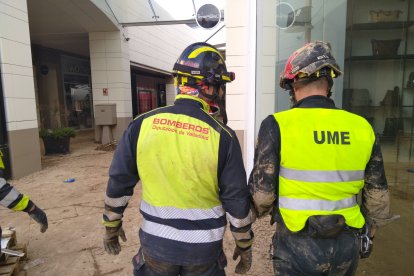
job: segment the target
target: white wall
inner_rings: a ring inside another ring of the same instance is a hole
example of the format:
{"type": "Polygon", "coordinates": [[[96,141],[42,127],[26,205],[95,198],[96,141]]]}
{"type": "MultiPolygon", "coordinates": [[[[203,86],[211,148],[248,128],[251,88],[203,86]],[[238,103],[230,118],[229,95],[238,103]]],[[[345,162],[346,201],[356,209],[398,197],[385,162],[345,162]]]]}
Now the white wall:
{"type": "Polygon", "coordinates": [[[226,7],[225,21],[226,27],[226,62],[228,70],[236,73],[236,80],[227,85],[227,113],[229,121],[228,125],[235,130],[241,130],[244,134],[242,148],[247,171],[249,173],[252,166],[253,157],[254,139],[255,95],[256,71],[255,73],[256,35],[256,1],[242,0],[227,0],[226,7]],[[237,9],[233,8],[237,6],[237,9]]]}
{"type": "Polygon", "coordinates": [[[264,118],[275,112],[276,86],[278,80],[276,74],[276,62],[280,48],[276,41],[277,33],[276,24],[276,0],[258,1],[258,13],[259,15],[257,21],[257,74],[256,95],[256,106],[255,135],[257,135],[260,125],[264,118]]]}
{"type": "Polygon", "coordinates": [[[89,33],[90,54],[94,105],[108,103],[117,103],[117,117],[122,118],[132,118],[131,93],[130,66],[128,44],[122,37],[122,33],[118,31],[112,32],[93,32],[89,33]],[[107,95],[104,95],[103,88],[107,88],[107,95]]]}
{"type": "Polygon", "coordinates": [[[37,128],[38,124],[37,119],[36,104],[32,63],[29,29],[28,17],[26,0],[0,0],[0,57],[1,75],[3,87],[7,125],[8,131],[37,128]]]}
{"type": "Polygon", "coordinates": [[[3,86],[3,91],[8,139],[10,166],[13,178],[17,178],[39,170],[41,169],[40,142],[39,142],[37,114],[31,51],[28,17],[27,6],[26,0],[0,0],[0,56],[1,78],[3,86]]]}
{"type": "Polygon", "coordinates": [[[167,72],[171,72],[175,62],[185,48],[192,43],[205,40],[206,31],[199,29],[192,29],[186,25],[181,24],[179,25],[140,26],[138,27],[127,27],[128,35],[130,39],[129,43],[130,55],[131,61],[140,64],[159,69],[167,72]]]}

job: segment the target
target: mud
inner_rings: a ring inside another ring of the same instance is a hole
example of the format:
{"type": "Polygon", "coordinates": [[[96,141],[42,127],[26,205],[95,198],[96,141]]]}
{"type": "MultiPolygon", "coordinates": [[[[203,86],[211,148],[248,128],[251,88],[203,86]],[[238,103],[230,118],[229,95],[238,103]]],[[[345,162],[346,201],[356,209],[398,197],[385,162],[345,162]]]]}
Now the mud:
{"type": "MultiPolygon", "coordinates": [[[[101,223],[108,168],[112,159],[113,151],[96,150],[98,145],[93,142],[93,133],[85,132],[71,141],[71,153],[67,155],[51,156],[44,156],[42,161],[43,169],[26,177],[11,181],[20,191],[27,194],[46,211],[49,219],[49,229],[45,234],[40,233],[38,225],[24,213],[16,213],[4,208],[0,209],[0,222],[3,227],[11,226],[17,228],[17,242],[27,244],[28,254],[26,270],[22,270],[21,275],[74,275],[78,276],[121,275],[132,275],[131,259],[139,247],[137,232],[142,219],[138,211],[141,190],[139,185],[135,188],[135,193],[124,215],[124,227],[128,241],[122,244],[122,251],[118,256],[112,256],[105,253],[102,242],[103,230],[101,223]],[[75,182],[69,183],[62,182],[68,178],[75,178],[75,182]]],[[[369,259],[361,260],[357,275],[413,275],[414,267],[414,206],[412,197],[403,195],[403,185],[410,185],[408,181],[404,183],[391,183],[392,196],[391,208],[393,213],[402,215],[400,219],[378,231],[374,241],[374,251],[369,259]]],[[[270,225],[268,217],[256,221],[254,225],[255,241],[253,248],[253,265],[247,275],[273,275],[269,251],[274,228],[270,225]]],[[[228,261],[227,275],[234,275],[235,264],[231,257],[235,246],[231,234],[228,230],[225,235],[224,246],[228,261]]]]}

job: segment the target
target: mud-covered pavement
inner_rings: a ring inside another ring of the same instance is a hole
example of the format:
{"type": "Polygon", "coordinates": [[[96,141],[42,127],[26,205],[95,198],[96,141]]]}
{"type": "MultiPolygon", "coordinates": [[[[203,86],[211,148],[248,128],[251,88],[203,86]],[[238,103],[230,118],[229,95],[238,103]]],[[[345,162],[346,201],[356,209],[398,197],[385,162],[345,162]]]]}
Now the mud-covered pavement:
{"type": "MultiPolygon", "coordinates": [[[[3,227],[12,226],[16,228],[18,243],[27,243],[28,255],[25,273],[29,275],[74,275],[78,276],[119,275],[132,275],[131,259],[139,246],[137,232],[142,219],[138,210],[140,198],[140,185],[136,187],[135,193],[124,215],[124,228],[129,241],[122,243],[122,252],[116,256],[107,255],[102,247],[103,228],[101,223],[108,168],[111,161],[113,152],[95,150],[97,144],[93,143],[93,132],[84,132],[71,141],[71,154],[58,156],[43,156],[43,170],[20,179],[11,181],[20,191],[29,195],[48,214],[49,228],[45,234],[40,233],[38,225],[24,213],[16,213],[4,208],[0,209],[0,222],[3,227]],[[68,183],[62,182],[68,178],[75,178],[76,182],[68,183]]],[[[357,275],[414,275],[414,210],[413,197],[407,195],[399,189],[394,189],[392,199],[392,212],[401,215],[401,219],[379,231],[374,239],[374,251],[370,258],[361,261],[357,275]]],[[[253,251],[253,266],[247,275],[273,275],[271,260],[269,258],[269,249],[273,228],[266,217],[254,223],[255,241],[253,251]]],[[[226,232],[224,246],[228,261],[227,275],[234,275],[235,264],[231,258],[234,245],[230,232],[226,232]]],[[[401,188],[402,183],[396,184],[391,182],[392,186],[401,188]]]]}

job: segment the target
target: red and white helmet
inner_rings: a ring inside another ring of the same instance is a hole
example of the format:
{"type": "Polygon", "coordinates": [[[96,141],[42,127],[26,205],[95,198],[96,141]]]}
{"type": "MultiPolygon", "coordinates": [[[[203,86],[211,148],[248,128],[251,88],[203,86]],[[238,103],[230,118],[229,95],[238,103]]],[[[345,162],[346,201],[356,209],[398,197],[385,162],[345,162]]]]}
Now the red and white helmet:
{"type": "Polygon", "coordinates": [[[339,66],[330,51],[330,47],[328,43],[319,41],[309,43],[294,52],[287,60],[284,70],[280,76],[280,87],[287,90],[291,90],[291,84],[295,78],[306,78],[313,76],[317,78],[322,76],[335,78],[341,75],[342,73],[339,66]]]}

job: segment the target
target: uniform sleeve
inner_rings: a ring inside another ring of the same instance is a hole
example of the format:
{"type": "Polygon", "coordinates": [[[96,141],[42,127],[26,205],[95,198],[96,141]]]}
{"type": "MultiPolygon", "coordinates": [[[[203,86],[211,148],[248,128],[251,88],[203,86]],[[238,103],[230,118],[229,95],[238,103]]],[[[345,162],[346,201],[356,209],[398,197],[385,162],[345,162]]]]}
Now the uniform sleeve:
{"type": "Polygon", "coordinates": [[[365,184],[362,193],[362,200],[361,209],[368,224],[374,227],[380,227],[389,223],[399,217],[390,215],[390,199],[387,181],[385,174],[383,159],[378,139],[376,139],[373,148],[371,156],[365,171],[365,184]]]}
{"type": "Polygon", "coordinates": [[[240,145],[234,132],[230,132],[232,137],[226,134],[221,135],[219,150],[219,170],[218,174],[219,184],[219,195],[228,220],[230,224],[230,229],[237,245],[242,248],[247,248],[251,246],[253,241],[253,233],[251,230],[252,219],[251,206],[251,202],[246,177],[240,145]]]}
{"type": "Polygon", "coordinates": [[[108,227],[115,227],[119,225],[122,219],[124,211],[126,208],[131,197],[132,197],[134,188],[139,180],[136,162],[136,147],[140,124],[135,121],[130,124],[128,128],[124,133],[115,151],[113,159],[109,171],[109,178],[107,186],[105,201],[105,210],[103,216],[103,224],[108,227]]]}
{"type": "Polygon", "coordinates": [[[33,203],[29,198],[27,195],[21,194],[18,190],[8,183],[6,181],[4,178],[0,177],[0,205],[15,211],[26,211],[30,209],[33,205],[33,203]]]}
{"type": "Polygon", "coordinates": [[[253,168],[249,178],[249,186],[258,218],[262,217],[271,212],[275,201],[278,190],[278,178],[280,154],[280,140],[279,127],[273,116],[268,116],[262,123],[259,130],[258,137],[256,142],[253,168]]]}

